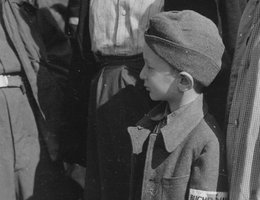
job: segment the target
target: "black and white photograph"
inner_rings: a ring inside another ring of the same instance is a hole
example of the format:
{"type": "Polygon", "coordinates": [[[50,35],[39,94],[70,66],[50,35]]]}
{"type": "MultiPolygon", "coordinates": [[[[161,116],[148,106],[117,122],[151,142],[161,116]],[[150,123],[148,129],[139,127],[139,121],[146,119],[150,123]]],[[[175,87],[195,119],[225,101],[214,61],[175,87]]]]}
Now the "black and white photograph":
{"type": "Polygon", "coordinates": [[[260,200],[260,0],[0,0],[0,179],[0,200],[260,200]]]}

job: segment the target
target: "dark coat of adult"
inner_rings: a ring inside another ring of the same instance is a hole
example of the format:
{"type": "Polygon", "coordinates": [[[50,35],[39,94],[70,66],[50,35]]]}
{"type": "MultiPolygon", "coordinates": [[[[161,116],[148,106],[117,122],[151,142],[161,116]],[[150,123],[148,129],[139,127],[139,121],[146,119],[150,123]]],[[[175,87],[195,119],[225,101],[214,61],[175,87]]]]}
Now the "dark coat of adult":
{"type": "Polygon", "coordinates": [[[243,12],[248,0],[219,0],[219,7],[222,24],[221,29],[222,27],[222,34],[224,45],[225,43],[226,50],[229,54],[231,60],[232,59],[234,51],[236,40],[239,23],[243,12]]]}
{"type": "Polygon", "coordinates": [[[49,61],[45,50],[45,46],[38,31],[37,24],[37,9],[31,1],[23,0],[1,0],[3,11],[3,21],[6,33],[21,64],[22,70],[22,74],[26,90],[39,127],[39,139],[41,146],[41,150],[40,161],[36,169],[34,188],[35,189],[33,199],[47,199],[51,200],[56,199],[67,199],[71,200],[79,198],[79,191],[70,180],[61,173],[60,168],[52,163],[46,150],[46,143],[48,143],[48,138],[56,137],[54,135],[50,135],[48,131],[44,131],[40,125],[42,125],[57,118],[57,110],[59,110],[60,102],[62,102],[63,98],[60,88],[55,79],[52,71],[55,67],[49,61]],[[71,191],[75,189],[75,193],[71,191]]]}

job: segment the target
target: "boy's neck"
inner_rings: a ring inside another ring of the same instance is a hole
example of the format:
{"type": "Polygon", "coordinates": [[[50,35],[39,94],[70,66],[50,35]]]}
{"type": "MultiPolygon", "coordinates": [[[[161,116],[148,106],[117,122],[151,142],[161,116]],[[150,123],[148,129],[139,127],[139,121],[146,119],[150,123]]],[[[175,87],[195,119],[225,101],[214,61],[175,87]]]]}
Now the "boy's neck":
{"type": "Polygon", "coordinates": [[[194,94],[185,94],[181,96],[181,98],[176,100],[176,99],[172,101],[168,101],[169,107],[171,112],[173,112],[179,109],[179,108],[192,102],[199,96],[201,95],[197,93],[192,93],[194,94]]]}

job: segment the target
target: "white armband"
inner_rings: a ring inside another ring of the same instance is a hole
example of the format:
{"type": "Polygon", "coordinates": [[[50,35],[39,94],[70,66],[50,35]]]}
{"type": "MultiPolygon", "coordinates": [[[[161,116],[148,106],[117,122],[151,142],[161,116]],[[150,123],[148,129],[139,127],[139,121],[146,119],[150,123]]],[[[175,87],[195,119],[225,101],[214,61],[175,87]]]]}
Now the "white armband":
{"type": "Polygon", "coordinates": [[[79,18],[77,17],[70,17],[69,20],[69,24],[76,25],[80,24],[79,23],[79,18]]]}
{"type": "Polygon", "coordinates": [[[200,190],[194,189],[190,189],[189,192],[189,196],[188,200],[228,200],[228,192],[224,192],[210,191],[200,190]]]}

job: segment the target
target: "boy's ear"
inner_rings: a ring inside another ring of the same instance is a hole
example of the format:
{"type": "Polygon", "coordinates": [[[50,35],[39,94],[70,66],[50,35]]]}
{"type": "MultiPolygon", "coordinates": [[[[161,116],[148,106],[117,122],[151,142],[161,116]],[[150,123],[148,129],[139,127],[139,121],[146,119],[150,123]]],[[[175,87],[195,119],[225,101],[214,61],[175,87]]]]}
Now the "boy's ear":
{"type": "Polygon", "coordinates": [[[179,75],[179,80],[178,87],[180,91],[184,92],[189,90],[193,88],[194,86],[194,80],[192,76],[188,73],[183,71],[184,72],[180,72],[179,75]]]}

